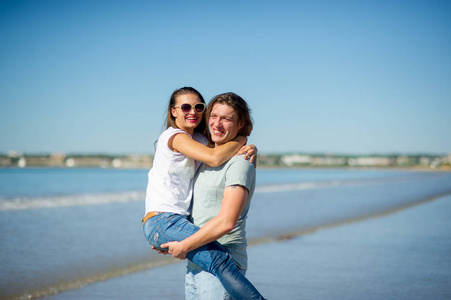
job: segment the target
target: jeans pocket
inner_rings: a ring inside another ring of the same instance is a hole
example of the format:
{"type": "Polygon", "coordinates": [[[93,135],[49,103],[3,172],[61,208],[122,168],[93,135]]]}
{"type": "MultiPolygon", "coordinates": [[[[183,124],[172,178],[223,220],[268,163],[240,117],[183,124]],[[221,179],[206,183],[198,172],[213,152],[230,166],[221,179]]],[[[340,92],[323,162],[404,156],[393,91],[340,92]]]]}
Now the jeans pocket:
{"type": "Polygon", "coordinates": [[[148,220],[144,225],[143,232],[144,232],[144,236],[148,242],[150,244],[155,247],[159,245],[157,243],[161,230],[160,225],[162,216],[160,215],[161,216],[156,216],[148,220]]]}
{"type": "Polygon", "coordinates": [[[160,236],[162,235],[162,231],[160,227],[158,225],[152,232],[149,236],[148,241],[150,244],[156,248],[161,250],[162,249],[160,246],[163,242],[159,241],[160,236]]]}
{"type": "Polygon", "coordinates": [[[162,248],[161,249],[161,244],[172,241],[165,232],[170,224],[172,214],[163,213],[157,216],[155,220],[148,220],[152,222],[145,227],[146,231],[146,238],[149,244],[160,250],[167,250],[162,248]]]}
{"type": "Polygon", "coordinates": [[[162,250],[161,245],[167,242],[176,241],[180,241],[191,235],[197,231],[197,227],[188,221],[187,217],[178,214],[168,213],[164,213],[159,215],[155,221],[153,218],[146,223],[144,228],[147,241],[153,246],[158,249],[162,250]],[[148,222],[152,221],[151,223],[148,222]]]}
{"type": "Polygon", "coordinates": [[[164,233],[160,226],[156,225],[158,226],[152,227],[147,227],[144,233],[145,237],[150,245],[160,250],[167,250],[167,248],[161,248],[161,244],[163,244],[170,241],[166,235],[164,233]]]}

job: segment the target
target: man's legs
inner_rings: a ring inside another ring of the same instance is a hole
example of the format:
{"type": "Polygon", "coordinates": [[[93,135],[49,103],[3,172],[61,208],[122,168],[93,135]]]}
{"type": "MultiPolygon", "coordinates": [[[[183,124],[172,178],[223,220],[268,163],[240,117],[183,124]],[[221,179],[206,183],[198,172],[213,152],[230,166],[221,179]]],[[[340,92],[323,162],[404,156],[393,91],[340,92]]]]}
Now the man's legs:
{"type": "Polygon", "coordinates": [[[186,275],[185,280],[185,300],[206,300],[217,299],[230,300],[232,299],[227,293],[220,281],[215,276],[210,273],[204,271],[197,266],[192,263],[193,262],[188,262],[186,275]]]}
{"type": "MultiPolygon", "coordinates": [[[[251,283],[245,277],[240,271],[231,257],[225,248],[217,242],[213,242],[192,251],[187,254],[187,258],[206,271],[210,272],[219,278],[220,282],[233,297],[237,299],[264,299],[251,283]]],[[[146,221],[144,225],[144,234],[149,243],[155,247],[161,249],[159,245],[172,241],[180,241],[194,234],[199,228],[188,221],[186,216],[169,213],[162,213],[146,221]]]]}

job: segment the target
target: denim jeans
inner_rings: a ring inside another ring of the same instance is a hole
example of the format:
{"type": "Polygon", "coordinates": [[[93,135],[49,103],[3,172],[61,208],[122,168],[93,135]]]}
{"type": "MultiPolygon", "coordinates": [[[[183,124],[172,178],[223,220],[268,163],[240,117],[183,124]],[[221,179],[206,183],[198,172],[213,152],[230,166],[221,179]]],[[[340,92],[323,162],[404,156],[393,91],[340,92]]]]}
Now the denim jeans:
{"type": "MultiPolygon", "coordinates": [[[[232,300],[232,299],[218,279],[213,275],[203,270],[192,263],[188,263],[186,276],[185,277],[185,300],[209,300],[213,299],[222,300],[232,300]]],[[[241,272],[245,275],[245,271],[241,272]]]]}
{"type": "MultiPolygon", "coordinates": [[[[230,296],[226,291],[216,276],[203,270],[193,263],[188,261],[187,266],[187,270],[185,278],[185,300],[209,300],[213,299],[232,300],[230,296]]],[[[246,275],[247,265],[247,255],[246,246],[242,245],[228,245],[226,248],[232,257],[238,267],[244,275],[246,275]]]]}
{"type": "MultiPolygon", "coordinates": [[[[215,241],[215,242],[207,244],[192,251],[187,254],[187,259],[197,265],[204,270],[216,276],[233,299],[264,299],[262,296],[240,271],[227,251],[221,244],[215,241]]],[[[186,216],[170,213],[160,213],[147,221],[144,225],[143,231],[145,237],[150,244],[156,248],[164,250],[160,246],[166,242],[175,241],[181,241],[195,233],[200,228],[189,222],[186,216]]]]}

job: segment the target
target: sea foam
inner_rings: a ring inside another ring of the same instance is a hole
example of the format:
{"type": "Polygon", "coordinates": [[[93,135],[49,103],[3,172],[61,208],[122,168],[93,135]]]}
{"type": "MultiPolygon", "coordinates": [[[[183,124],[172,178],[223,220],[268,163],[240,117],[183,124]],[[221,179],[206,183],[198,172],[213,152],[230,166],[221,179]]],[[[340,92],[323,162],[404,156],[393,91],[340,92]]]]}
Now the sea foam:
{"type": "MultiPolygon", "coordinates": [[[[4,198],[0,198],[0,211],[25,210],[32,209],[66,207],[77,206],[98,205],[114,203],[123,203],[141,201],[145,200],[145,191],[129,191],[127,192],[105,193],[90,193],[73,195],[38,197],[28,197],[4,198]]],[[[255,193],[268,193],[295,190],[300,190],[324,188],[342,186],[373,185],[371,184],[384,184],[392,182],[396,182],[418,180],[422,180],[424,176],[420,173],[395,177],[351,179],[290,183],[286,184],[274,184],[260,185],[255,188],[255,193]]],[[[438,173],[432,176],[433,177],[442,176],[438,173]]],[[[428,174],[430,178],[432,174],[428,174]]]]}

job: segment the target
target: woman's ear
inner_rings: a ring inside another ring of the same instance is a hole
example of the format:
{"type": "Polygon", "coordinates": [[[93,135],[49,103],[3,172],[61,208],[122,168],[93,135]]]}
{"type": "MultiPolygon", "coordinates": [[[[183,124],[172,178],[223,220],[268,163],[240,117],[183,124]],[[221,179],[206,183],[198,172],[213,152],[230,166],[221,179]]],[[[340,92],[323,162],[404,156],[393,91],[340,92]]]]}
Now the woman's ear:
{"type": "Polygon", "coordinates": [[[171,107],[171,113],[174,118],[177,118],[177,110],[175,108],[171,107]]]}

